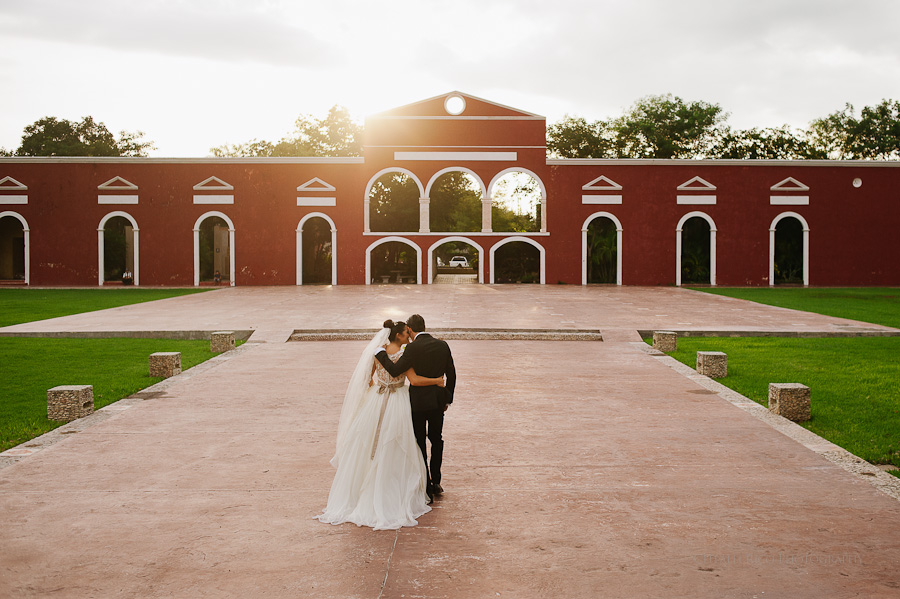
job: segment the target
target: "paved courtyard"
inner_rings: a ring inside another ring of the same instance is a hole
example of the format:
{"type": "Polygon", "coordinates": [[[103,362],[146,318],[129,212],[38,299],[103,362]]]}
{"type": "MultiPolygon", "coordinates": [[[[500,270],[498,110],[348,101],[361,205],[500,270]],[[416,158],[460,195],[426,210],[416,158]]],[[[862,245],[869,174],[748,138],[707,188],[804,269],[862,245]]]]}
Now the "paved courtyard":
{"type": "Polygon", "coordinates": [[[105,408],[93,426],[67,425],[73,432],[0,471],[0,597],[792,597],[900,597],[900,502],[813,451],[816,442],[797,442],[714,391],[710,384],[643,350],[635,331],[653,329],[771,331],[797,333],[865,333],[886,328],[668,288],[439,286],[236,288],[0,329],[0,333],[252,329],[251,343],[161,384],[155,392],[105,408]],[[365,342],[283,342],[294,329],[376,328],[385,318],[403,317],[420,311],[431,328],[599,329],[604,342],[538,341],[452,341],[459,374],[457,399],[447,415],[444,495],[415,528],[376,532],[351,525],[332,527],[311,519],[324,507],[333,472],[329,465],[345,382],[365,342]]]}

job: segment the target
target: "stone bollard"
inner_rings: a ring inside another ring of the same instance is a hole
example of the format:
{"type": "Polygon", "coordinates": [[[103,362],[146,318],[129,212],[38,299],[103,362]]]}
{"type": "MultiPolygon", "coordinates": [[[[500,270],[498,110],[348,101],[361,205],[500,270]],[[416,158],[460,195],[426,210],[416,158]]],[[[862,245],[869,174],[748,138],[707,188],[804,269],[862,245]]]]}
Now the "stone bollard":
{"type": "Polygon", "coordinates": [[[775,413],[795,422],[803,422],[811,419],[811,396],[809,387],[798,383],[769,383],[768,405],[769,410],[775,413]]]}
{"type": "Polygon", "coordinates": [[[696,369],[699,374],[707,376],[711,378],[723,378],[727,376],[727,354],[720,352],[698,351],[696,361],[696,369]]]}
{"type": "Polygon", "coordinates": [[[68,422],[92,414],[94,410],[93,393],[93,385],[63,385],[47,390],[47,407],[49,420],[68,422]]]}
{"type": "Polygon", "coordinates": [[[659,351],[666,352],[674,352],[677,348],[677,335],[675,332],[667,331],[655,331],[653,334],[653,348],[659,351]]]}
{"type": "Polygon", "coordinates": [[[174,376],[182,372],[181,363],[181,356],[180,352],[157,352],[149,355],[149,376],[167,378],[174,376]]]}
{"type": "Polygon", "coordinates": [[[221,331],[211,333],[211,352],[217,353],[228,351],[235,348],[235,333],[232,331],[221,331]]]}

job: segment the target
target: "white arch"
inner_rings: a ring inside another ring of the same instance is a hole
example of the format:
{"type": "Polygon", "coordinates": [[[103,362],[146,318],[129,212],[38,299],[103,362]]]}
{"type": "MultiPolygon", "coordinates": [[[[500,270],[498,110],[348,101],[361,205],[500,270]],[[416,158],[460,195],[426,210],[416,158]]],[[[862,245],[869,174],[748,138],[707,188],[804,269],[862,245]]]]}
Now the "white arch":
{"type": "MultiPolygon", "coordinates": [[[[393,172],[398,172],[409,176],[415,183],[419,191],[420,203],[421,206],[421,199],[426,198],[424,187],[418,177],[411,171],[407,169],[399,167],[389,167],[379,171],[371,177],[366,186],[364,198],[364,233],[370,233],[370,195],[372,187],[379,178],[385,174],[393,172]]],[[[421,220],[421,207],[420,209],[420,222],[421,220]]]]}
{"type": "Polygon", "coordinates": [[[436,181],[440,176],[449,172],[454,172],[459,171],[464,172],[472,176],[478,184],[481,190],[483,197],[487,195],[487,190],[483,181],[479,175],[469,168],[458,166],[453,166],[451,167],[447,167],[435,173],[431,178],[425,188],[424,195],[426,197],[430,197],[431,189],[436,181]]]}
{"type": "Polygon", "coordinates": [[[498,248],[506,244],[518,241],[527,243],[537,248],[540,254],[540,284],[545,284],[545,248],[531,238],[515,236],[506,238],[500,241],[490,248],[490,283],[495,285],[495,253],[498,248]]]}
{"type": "Polygon", "coordinates": [[[335,224],[329,216],[320,212],[313,212],[304,216],[299,222],[296,231],[296,285],[302,285],[302,239],[303,225],[312,218],[321,218],[330,224],[331,234],[331,243],[332,253],[331,266],[332,270],[331,277],[331,285],[337,285],[337,272],[336,259],[337,255],[336,238],[337,229],[335,224]]]}
{"type": "Polygon", "coordinates": [[[481,245],[467,237],[461,236],[453,236],[440,239],[429,247],[427,254],[428,264],[428,284],[432,284],[434,276],[433,267],[433,250],[445,243],[450,242],[457,241],[466,243],[474,247],[478,252],[479,265],[478,272],[478,282],[483,284],[484,278],[484,251],[481,245]]]}
{"type": "Polygon", "coordinates": [[[366,285],[371,285],[371,253],[373,249],[385,243],[395,241],[403,243],[412,247],[416,250],[417,258],[416,280],[417,284],[421,284],[422,262],[422,252],[420,247],[409,239],[398,236],[389,236],[374,242],[366,248],[366,268],[365,272],[366,280],[366,285]]]}
{"type": "Polygon", "coordinates": [[[531,176],[538,182],[541,193],[541,232],[547,232],[547,195],[546,188],[542,180],[537,174],[530,170],[522,167],[509,167],[497,173],[492,179],[488,187],[488,193],[486,198],[493,198],[493,190],[497,182],[506,174],[513,172],[523,172],[531,176]]]}
{"type": "Polygon", "coordinates": [[[139,228],[135,219],[129,213],[122,211],[114,211],[105,215],[101,220],[98,226],[98,285],[104,286],[105,260],[105,249],[104,245],[105,225],[111,219],[117,217],[122,217],[126,219],[130,222],[133,229],[133,243],[134,261],[133,282],[134,286],[139,286],[139,274],[140,270],[139,265],[139,228]]]}
{"type": "Polygon", "coordinates": [[[608,218],[613,222],[616,228],[617,254],[617,263],[616,284],[622,286],[622,244],[623,228],[619,220],[612,214],[608,212],[602,211],[590,215],[584,222],[582,228],[582,285],[588,284],[587,251],[587,234],[590,223],[597,218],[608,218]]]}
{"type": "Polygon", "coordinates": [[[195,223],[193,230],[194,281],[194,286],[199,286],[200,273],[199,240],[200,226],[203,221],[210,217],[218,217],[224,220],[228,226],[229,230],[229,282],[231,286],[235,286],[235,228],[233,223],[227,215],[219,211],[209,211],[200,216],[195,223]]]}
{"type": "Polygon", "coordinates": [[[681,272],[682,234],[683,226],[689,219],[697,217],[702,218],[708,222],[710,229],[710,285],[716,286],[716,236],[717,228],[712,218],[704,212],[698,211],[694,211],[686,214],[680,219],[676,228],[676,286],[681,286],[681,272]]]}
{"type": "Polygon", "coordinates": [[[4,211],[0,213],[0,219],[7,217],[11,217],[17,219],[21,224],[23,228],[24,242],[24,250],[25,284],[30,285],[30,229],[26,220],[23,216],[16,212],[12,211],[4,211]]]}
{"type": "Polygon", "coordinates": [[[775,283],[774,276],[775,250],[775,230],[778,223],[785,218],[796,218],[801,224],[803,228],[803,282],[804,286],[809,286],[809,234],[810,228],[805,218],[798,213],[789,211],[780,214],[773,219],[769,229],[769,285],[773,287],[775,283]]]}

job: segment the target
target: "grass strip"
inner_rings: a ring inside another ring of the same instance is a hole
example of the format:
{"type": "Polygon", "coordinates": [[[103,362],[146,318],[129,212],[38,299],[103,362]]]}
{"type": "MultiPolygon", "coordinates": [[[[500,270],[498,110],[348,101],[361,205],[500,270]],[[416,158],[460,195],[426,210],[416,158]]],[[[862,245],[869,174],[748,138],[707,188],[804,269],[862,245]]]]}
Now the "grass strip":
{"type": "Polygon", "coordinates": [[[802,426],[871,463],[900,465],[900,393],[896,384],[900,377],[900,337],[852,338],[768,338],[755,337],[733,338],[685,337],[678,339],[678,350],[669,355],[695,369],[697,351],[720,351],[728,354],[728,376],[717,381],[762,405],[768,406],[768,383],[800,383],[811,387],[811,420],[802,426]]]}
{"type": "Polygon", "coordinates": [[[26,288],[0,289],[0,327],[69,315],[106,309],[208,291],[204,288],[174,289],[154,289],[127,287],[98,289],[34,289],[26,288]]]}
{"type": "Polygon", "coordinates": [[[782,288],[751,288],[706,287],[694,289],[708,293],[752,301],[763,304],[877,324],[900,329],[900,288],[798,288],[794,287],[782,288]]]}
{"type": "Polygon", "coordinates": [[[152,385],[164,379],[149,376],[149,354],[168,350],[181,352],[182,369],[186,370],[217,355],[210,352],[210,341],[197,341],[154,339],[57,339],[35,338],[0,338],[0,361],[3,365],[3,375],[0,379],[0,452],[27,441],[62,425],[47,418],[47,390],[59,385],[93,384],[95,410],[152,385]]]}

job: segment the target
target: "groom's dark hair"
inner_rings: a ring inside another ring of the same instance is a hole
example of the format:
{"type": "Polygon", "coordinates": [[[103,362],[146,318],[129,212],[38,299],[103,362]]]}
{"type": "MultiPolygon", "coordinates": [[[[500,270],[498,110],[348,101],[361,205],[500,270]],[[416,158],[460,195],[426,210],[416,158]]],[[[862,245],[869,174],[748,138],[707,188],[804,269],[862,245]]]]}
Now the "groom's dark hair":
{"type": "Polygon", "coordinates": [[[407,320],[407,324],[411,330],[417,333],[423,332],[426,328],[425,323],[423,317],[417,314],[412,314],[407,320]]]}

